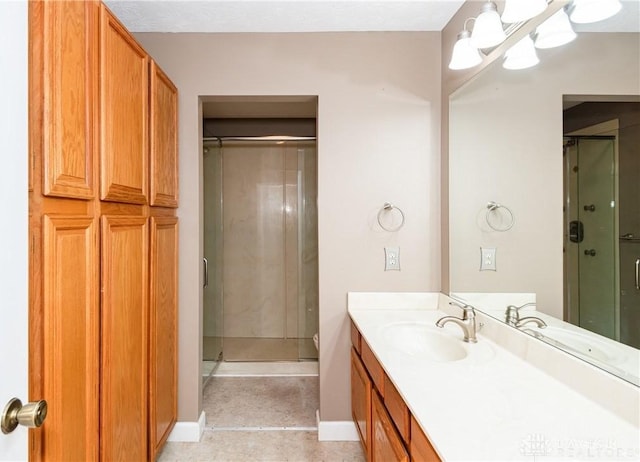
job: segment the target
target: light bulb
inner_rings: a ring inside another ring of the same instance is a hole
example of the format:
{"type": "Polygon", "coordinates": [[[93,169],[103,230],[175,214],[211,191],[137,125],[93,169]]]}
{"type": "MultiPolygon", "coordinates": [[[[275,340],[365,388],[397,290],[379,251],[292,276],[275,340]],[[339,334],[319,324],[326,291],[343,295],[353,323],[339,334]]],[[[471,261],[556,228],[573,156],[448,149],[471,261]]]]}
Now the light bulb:
{"type": "Polygon", "coordinates": [[[476,66],[482,62],[482,58],[477,48],[473,47],[470,42],[470,33],[465,29],[458,34],[456,42],[453,49],[451,60],[448,67],[453,70],[467,69],[476,66]]]}
{"type": "Polygon", "coordinates": [[[547,0],[506,0],[504,10],[501,17],[503,23],[516,23],[525,21],[534,17],[543,12],[547,7],[547,0]]]}
{"type": "Polygon", "coordinates": [[[545,49],[557,47],[573,41],[577,35],[573,30],[568,17],[564,9],[560,9],[537,28],[535,34],[535,47],[539,49],[545,49]]]}
{"type": "Polygon", "coordinates": [[[618,13],[622,7],[622,6],[619,0],[574,0],[571,6],[569,18],[572,22],[581,24],[597,22],[608,18],[618,13]]]}
{"type": "Polygon", "coordinates": [[[503,63],[503,68],[511,70],[517,70],[532,67],[539,63],[539,59],[536,52],[533,41],[529,35],[527,35],[508,50],[505,52],[505,59],[503,63]]]}
{"type": "Polygon", "coordinates": [[[489,1],[482,6],[482,10],[480,14],[476,19],[471,36],[471,44],[478,49],[484,49],[496,46],[503,42],[506,38],[497,8],[496,3],[489,1]]]}

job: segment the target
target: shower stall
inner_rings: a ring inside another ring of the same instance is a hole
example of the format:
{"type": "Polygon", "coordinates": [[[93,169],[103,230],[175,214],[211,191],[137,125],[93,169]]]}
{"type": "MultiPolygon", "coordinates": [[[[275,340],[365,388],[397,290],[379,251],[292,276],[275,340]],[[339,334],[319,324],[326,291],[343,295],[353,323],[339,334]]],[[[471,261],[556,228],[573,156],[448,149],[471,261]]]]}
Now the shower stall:
{"type": "Polygon", "coordinates": [[[318,331],[318,243],[317,234],[317,155],[315,138],[299,137],[207,138],[203,142],[204,202],[204,258],[205,276],[203,326],[203,359],[231,361],[272,361],[317,359],[317,350],[312,339],[318,331]]]}

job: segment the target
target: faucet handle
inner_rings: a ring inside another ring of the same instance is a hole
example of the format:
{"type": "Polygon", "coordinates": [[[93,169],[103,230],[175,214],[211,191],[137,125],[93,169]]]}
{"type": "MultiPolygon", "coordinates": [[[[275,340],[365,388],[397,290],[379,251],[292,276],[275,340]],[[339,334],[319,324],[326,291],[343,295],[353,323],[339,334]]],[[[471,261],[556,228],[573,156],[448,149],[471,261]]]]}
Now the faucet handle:
{"type": "Polygon", "coordinates": [[[475,317],[475,309],[473,306],[466,304],[461,304],[455,301],[452,301],[448,304],[452,306],[457,306],[463,310],[463,320],[469,319],[475,317]]]}

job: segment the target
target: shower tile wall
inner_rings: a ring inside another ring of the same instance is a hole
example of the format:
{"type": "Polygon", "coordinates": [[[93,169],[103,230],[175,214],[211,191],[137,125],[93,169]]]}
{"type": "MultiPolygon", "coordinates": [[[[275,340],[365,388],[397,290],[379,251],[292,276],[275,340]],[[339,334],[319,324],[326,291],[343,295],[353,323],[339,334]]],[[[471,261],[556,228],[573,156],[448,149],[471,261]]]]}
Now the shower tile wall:
{"type": "Polygon", "coordinates": [[[299,313],[298,308],[298,150],[296,145],[258,144],[233,142],[223,146],[224,198],[224,337],[279,338],[298,338],[299,313]]]}

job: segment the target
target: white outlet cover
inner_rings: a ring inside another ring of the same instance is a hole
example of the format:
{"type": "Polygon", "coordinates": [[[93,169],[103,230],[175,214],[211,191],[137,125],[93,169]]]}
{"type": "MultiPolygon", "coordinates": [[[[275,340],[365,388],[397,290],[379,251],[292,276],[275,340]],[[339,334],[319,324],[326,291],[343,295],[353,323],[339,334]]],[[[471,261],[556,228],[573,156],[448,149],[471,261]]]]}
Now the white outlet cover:
{"type": "Polygon", "coordinates": [[[389,271],[393,270],[400,271],[399,253],[400,251],[399,247],[384,247],[385,255],[385,271],[389,271]]]}
{"type": "Polygon", "coordinates": [[[496,266],[496,254],[497,248],[486,248],[480,247],[481,253],[480,271],[497,271],[496,266]]]}

